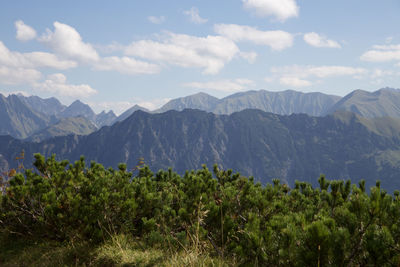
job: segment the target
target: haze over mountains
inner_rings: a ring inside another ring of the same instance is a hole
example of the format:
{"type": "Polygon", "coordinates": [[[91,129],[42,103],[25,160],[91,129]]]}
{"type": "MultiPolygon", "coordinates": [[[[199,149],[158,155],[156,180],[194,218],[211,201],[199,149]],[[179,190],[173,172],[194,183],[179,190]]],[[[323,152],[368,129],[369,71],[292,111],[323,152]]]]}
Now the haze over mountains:
{"type": "Polygon", "coordinates": [[[25,97],[20,95],[0,96],[0,172],[16,165],[15,156],[24,149],[26,157],[24,166],[30,166],[33,153],[39,152],[47,156],[56,153],[58,159],[77,160],[82,154],[89,160],[95,160],[107,166],[115,167],[122,161],[133,167],[141,156],[153,170],[172,167],[179,172],[200,168],[203,163],[211,167],[215,162],[224,168],[231,168],[245,175],[252,175],[263,183],[277,177],[292,184],[295,179],[314,182],[322,172],[332,179],[366,179],[370,184],[380,178],[387,188],[400,185],[398,175],[400,168],[400,90],[384,88],[374,92],[356,90],[342,98],[320,93],[304,93],[287,90],[282,92],[252,91],[235,94],[221,99],[202,93],[172,100],[158,110],[151,112],[136,105],[117,117],[112,111],[95,114],[89,106],[78,100],[67,107],[54,98],[44,99],[35,96],[25,97]]]}
{"type": "MultiPolygon", "coordinates": [[[[230,114],[247,109],[256,109],[282,115],[286,115],[303,113],[313,116],[323,116],[334,113],[339,110],[350,111],[365,117],[400,117],[400,91],[396,89],[384,88],[372,93],[360,90],[356,90],[342,98],[338,96],[315,93],[305,93],[289,90],[278,92],[271,92],[263,90],[238,93],[220,99],[204,93],[200,93],[171,100],[158,110],[150,111],[137,105],[132,107],[117,117],[112,111],[95,114],[89,106],[77,100],[68,106],[63,105],[55,98],[44,99],[34,96],[11,95],[7,97],[1,96],[0,103],[0,113],[1,117],[0,134],[9,134],[14,137],[24,139],[56,123],[61,119],[83,116],[92,124],[98,128],[124,120],[137,110],[141,110],[147,112],[160,113],[170,110],[198,109],[217,114],[230,114]]],[[[74,130],[70,123],[69,128],[64,134],[83,134],[79,129],[74,130]]],[[[93,125],[87,125],[88,130],[93,125]]]]}

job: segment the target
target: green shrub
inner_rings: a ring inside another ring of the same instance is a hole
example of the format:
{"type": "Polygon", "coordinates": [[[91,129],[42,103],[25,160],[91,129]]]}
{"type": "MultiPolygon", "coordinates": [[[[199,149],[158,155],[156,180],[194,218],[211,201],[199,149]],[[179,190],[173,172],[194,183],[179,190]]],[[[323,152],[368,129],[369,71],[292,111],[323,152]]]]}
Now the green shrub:
{"type": "MultiPolygon", "coordinates": [[[[400,264],[400,203],[399,192],[389,196],[378,184],[367,193],[364,182],[360,182],[359,186],[353,185],[348,181],[328,181],[322,175],[319,180],[320,188],[313,188],[309,183],[297,182],[293,190],[278,180],[264,186],[238,174],[215,167],[212,173],[204,166],[201,170],[186,172],[182,177],[171,170],[161,170],[154,174],[147,166],[140,168],[136,176],[127,171],[126,165],[121,164],[117,170],[105,168],[101,165],[93,162],[87,167],[83,158],[73,164],[63,161],[56,161],[54,156],[47,159],[40,155],[35,155],[35,171],[29,170],[14,175],[1,198],[0,219],[0,230],[3,235],[10,235],[16,238],[66,242],[72,244],[80,242],[103,246],[115,242],[115,237],[122,236],[131,240],[141,240],[143,253],[135,249],[136,257],[159,261],[161,256],[153,259],[147,258],[146,249],[157,251],[162,255],[178,255],[184,251],[186,262],[198,256],[211,264],[216,257],[238,265],[283,266],[391,266],[400,264]]],[[[130,259],[130,255],[120,254],[120,259],[130,259]]],[[[105,250],[100,258],[108,257],[105,250]]]]}

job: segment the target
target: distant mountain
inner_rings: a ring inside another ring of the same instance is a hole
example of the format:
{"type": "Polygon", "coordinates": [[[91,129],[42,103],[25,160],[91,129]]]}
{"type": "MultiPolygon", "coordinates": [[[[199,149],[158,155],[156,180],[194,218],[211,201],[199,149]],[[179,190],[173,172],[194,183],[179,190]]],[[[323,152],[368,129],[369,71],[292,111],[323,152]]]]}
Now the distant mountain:
{"type": "Polygon", "coordinates": [[[117,117],[113,111],[112,110],[108,112],[103,111],[100,113],[96,115],[96,125],[99,127],[105,126],[109,126],[113,124],[117,117]]]}
{"type": "Polygon", "coordinates": [[[121,115],[114,119],[114,123],[119,121],[123,121],[124,120],[133,114],[134,112],[139,110],[150,113],[151,112],[147,109],[138,105],[134,105],[134,106],[130,108],[123,113],[121,115]]]}
{"type": "Polygon", "coordinates": [[[96,120],[96,115],[90,107],[89,105],[83,103],[79,100],[77,100],[73,102],[73,103],[60,113],[57,116],[61,118],[75,117],[79,116],[83,116],[93,122],[97,121],[96,120]]]}
{"type": "Polygon", "coordinates": [[[161,168],[172,167],[180,173],[187,170],[200,168],[203,163],[210,167],[215,163],[224,168],[231,168],[245,175],[252,175],[262,183],[274,178],[279,178],[286,182],[293,184],[295,179],[317,183],[317,179],[322,172],[330,179],[352,179],[354,183],[361,179],[366,179],[369,186],[378,179],[382,179],[382,186],[386,188],[400,188],[400,119],[390,118],[367,119],[346,111],[323,117],[313,117],[303,114],[283,116],[250,109],[229,115],[218,115],[197,110],[171,111],[159,114],[151,114],[140,111],[135,112],[128,118],[109,127],[105,127],[87,136],[68,136],[52,138],[39,143],[26,142],[5,136],[0,137],[0,158],[4,166],[15,166],[14,158],[23,148],[26,156],[24,163],[28,168],[32,161],[32,154],[38,152],[48,156],[55,152],[58,159],[77,160],[83,154],[87,160],[95,160],[108,166],[116,167],[121,162],[127,163],[129,168],[134,167],[141,156],[154,172],[161,168]]]}
{"type": "Polygon", "coordinates": [[[339,110],[350,111],[365,117],[386,117],[384,116],[393,117],[400,117],[400,89],[384,88],[373,92],[369,92],[362,90],[356,90],[352,92],[344,97],[333,106],[326,112],[327,114],[332,113],[339,110]]]}
{"type": "Polygon", "coordinates": [[[319,116],[323,114],[337,102],[341,99],[339,96],[329,95],[318,93],[304,93],[290,90],[279,92],[272,92],[262,90],[258,91],[250,91],[234,94],[221,99],[202,93],[172,100],[155,112],[164,112],[168,110],[182,110],[186,108],[198,109],[219,114],[229,114],[246,109],[259,109],[263,111],[269,112],[282,115],[288,115],[294,113],[303,113],[315,116],[319,116]]]}
{"type": "Polygon", "coordinates": [[[30,136],[27,140],[29,141],[38,142],[58,136],[77,135],[87,135],[97,130],[96,126],[89,120],[87,118],[80,116],[81,117],[65,118],[60,120],[56,123],[30,136]]]}
{"type": "Polygon", "coordinates": [[[197,109],[212,112],[216,106],[221,100],[205,93],[198,93],[196,94],[171,100],[159,109],[154,112],[159,113],[165,112],[171,110],[175,110],[180,111],[188,108],[191,109],[197,109]]]}
{"type": "Polygon", "coordinates": [[[10,95],[6,97],[0,94],[0,135],[10,135],[16,138],[25,139],[32,136],[32,140],[41,140],[52,137],[52,132],[56,136],[73,133],[78,134],[86,134],[94,131],[98,127],[105,125],[111,125],[114,121],[116,117],[112,111],[108,112],[103,112],[97,115],[93,111],[88,105],[78,100],[74,102],[68,107],[63,105],[55,98],[49,98],[45,99],[35,96],[26,97],[22,95],[10,95]],[[79,121],[74,117],[82,116],[88,119],[90,123],[79,121]],[[67,129],[60,126],[60,118],[62,123],[73,128],[67,129]],[[82,126],[87,123],[87,128],[82,126]]]}
{"type": "Polygon", "coordinates": [[[36,111],[47,115],[50,116],[54,115],[55,116],[62,112],[66,109],[66,106],[60,103],[59,100],[53,97],[44,99],[37,96],[29,96],[27,97],[20,94],[18,94],[19,99],[32,109],[36,111]]]}
{"type": "Polygon", "coordinates": [[[42,113],[37,112],[32,109],[16,95],[10,95],[6,97],[0,94],[0,135],[9,135],[13,136],[17,138],[25,138],[37,131],[46,127],[50,122],[50,118],[42,113]]]}

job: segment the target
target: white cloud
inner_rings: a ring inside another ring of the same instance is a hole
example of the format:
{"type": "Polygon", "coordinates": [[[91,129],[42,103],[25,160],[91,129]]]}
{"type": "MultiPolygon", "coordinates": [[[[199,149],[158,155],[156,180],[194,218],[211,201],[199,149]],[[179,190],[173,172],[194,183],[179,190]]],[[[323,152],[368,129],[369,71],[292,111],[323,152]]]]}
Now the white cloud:
{"type": "Polygon", "coordinates": [[[65,69],[73,68],[77,66],[77,64],[75,61],[67,60],[63,60],[59,59],[56,55],[50,53],[42,52],[32,52],[30,53],[26,53],[22,54],[30,61],[33,66],[38,67],[47,67],[64,70],[65,69]]]}
{"type": "Polygon", "coordinates": [[[371,74],[371,78],[378,78],[386,76],[390,76],[399,75],[399,73],[397,73],[394,71],[390,70],[374,69],[371,74]]]}
{"type": "Polygon", "coordinates": [[[312,84],[311,82],[307,80],[301,79],[297,77],[284,76],[279,79],[280,84],[293,87],[302,87],[311,86],[312,84]]]}
{"type": "Polygon", "coordinates": [[[55,73],[57,74],[48,75],[46,81],[39,83],[34,83],[33,85],[35,89],[56,94],[63,96],[72,97],[87,97],[97,93],[97,91],[89,86],[85,84],[77,85],[71,85],[67,83],[67,79],[65,75],[60,73],[55,73]]]}
{"type": "Polygon", "coordinates": [[[293,35],[287,32],[278,30],[276,31],[261,31],[255,28],[249,26],[245,26],[233,24],[218,24],[214,26],[215,32],[230,39],[234,41],[247,41],[252,42],[258,45],[265,45],[270,47],[271,49],[280,51],[292,46],[293,44],[293,35]]]}
{"type": "Polygon", "coordinates": [[[183,84],[183,86],[188,87],[199,89],[212,90],[224,92],[236,92],[246,90],[248,90],[248,87],[254,85],[254,82],[250,80],[246,79],[236,79],[234,80],[224,80],[205,82],[195,82],[187,83],[183,84]]]}
{"type": "Polygon", "coordinates": [[[160,41],[146,40],[142,40],[131,43],[125,50],[126,55],[135,56],[160,63],[175,65],[187,68],[195,67],[204,68],[203,74],[216,74],[223,68],[225,64],[233,59],[240,51],[236,44],[231,40],[221,36],[216,36],[198,37],[181,34],[167,33],[160,41]]]}
{"type": "Polygon", "coordinates": [[[10,67],[19,68],[29,68],[48,67],[58,69],[65,69],[72,68],[77,66],[76,62],[68,60],[62,60],[53,54],[48,53],[44,52],[33,52],[27,53],[11,52],[0,40],[0,66],[3,65],[10,67]]]}
{"type": "Polygon", "coordinates": [[[99,56],[97,52],[91,44],[83,42],[81,37],[79,33],[72,27],[68,25],[57,22],[54,22],[54,32],[48,29],[46,34],[42,35],[39,39],[42,43],[46,44],[50,47],[57,53],[65,57],[74,59],[79,60],[85,62],[94,62],[99,60],[99,56]]]}
{"type": "MultiPolygon", "coordinates": [[[[357,79],[364,75],[368,73],[368,70],[361,68],[356,68],[344,66],[309,66],[292,65],[290,66],[276,67],[272,67],[270,70],[273,75],[277,78],[282,85],[297,87],[311,86],[313,82],[308,79],[315,78],[319,78],[319,79],[332,77],[343,76],[351,76],[357,79]]],[[[267,80],[273,80],[270,76],[267,80]]]]}
{"type": "Polygon", "coordinates": [[[374,49],[383,50],[400,50],[400,45],[374,45],[372,48],[374,49]]]}
{"type": "Polygon", "coordinates": [[[322,48],[320,47],[333,48],[341,48],[341,45],[337,42],[333,40],[330,40],[324,36],[322,36],[314,32],[312,32],[304,34],[304,38],[303,36],[305,42],[312,46],[322,48]]]}
{"type": "Polygon", "coordinates": [[[308,66],[295,65],[290,66],[278,67],[271,68],[272,73],[284,74],[287,76],[293,76],[301,78],[306,78],[312,76],[320,78],[324,78],[338,76],[347,76],[362,75],[368,72],[365,68],[358,68],[343,66],[314,66],[306,65],[308,66]]]}
{"type": "Polygon", "coordinates": [[[159,73],[161,69],[158,65],[145,62],[136,60],[132,58],[128,57],[118,57],[115,56],[111,57],[106,57],[99,60],[93,67],[97,70],[106,71],[110,71],[114,70],[124,74],[134,75],[139,74],[150,74],[159,73]]]}
{"type": "Polygon", "coordinates": [[[41,73],[38,71],[34,69],[24,68],[15,68],[4,66],[0,66],[0,83],[9,85],[28,84],[29,84],[33,83],[41,78],[41,73]]]}
{"type": "Polygon", "coordinates": [[[254,63],[257,57],[258,56],[256,52],[241,52],[240,51],[239,56],[242,58],[246,60],[251,64],[254,63]]]}
{"type": "Polygon", "coordinates": [[[273,16],[279,21],[283,22],[289,18],[293,17],[297,17],[299,14],[299,8],[295,0],[242,0],[245,8],[253,12],[257,15],[263,17],[273,16]]]}
{"type": "Polygon", "coordinates": [[[200,17],[198,8],[196,7],[192,7],[191,9],[183,12],[185,15],[189,16],[191,21],[196,24],[203,24],[207,22],[209,20],[204,18],[200,17]]]}
{"type": "Polygon", "coordinates": [[[125,46],[117,42],[113,41],[112,43],[106,45],[98,44],[94,44],[93,47],[98,51],[102,53],[109,54],[111,54],[117,52],[123,51],[125,48],[125,46]]]}
{"type": "Polygon", "coordinates": [[[400,62],[396,64],[395,65],[395,66],[400,67],[400,62]]]}
{"type": "Polygon", "coordinates": [[[360,59],[364,61],[377,62],[379,62],[400,61],[400,45],[375,45],[372,50],[370,50],[361,55],[360,59]]]}
{"type": "Polygon", "coordinates": [[[149,19],[147,20],[154,24],[161,24],[165,22],[165,16],[160,16],[158,17],[154,16],[150,16],[146,19],[149,19]]]}
{"type": "Polygon", "coordinates": [[[27,25],[21,20],[19,20],[15,22],[15,26],[17,31],[16,36],[17,39],[21,41],[28,41],[34,39],[36,36],[36,32],[33,28],[28,25],[27,25]]]}

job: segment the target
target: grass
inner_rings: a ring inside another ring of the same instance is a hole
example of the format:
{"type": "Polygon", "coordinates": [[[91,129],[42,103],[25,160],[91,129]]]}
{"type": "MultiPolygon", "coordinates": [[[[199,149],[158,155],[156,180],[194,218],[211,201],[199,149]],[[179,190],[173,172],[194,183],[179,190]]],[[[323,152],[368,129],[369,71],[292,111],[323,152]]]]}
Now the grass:
{"type": "Polygon", "coordinates": [[[35,243],[34,241],[2,238],[0,245],[0,266],[39,266],[43,267],[58,266],[134,266],[142,267],[159,266],[172,266],[176,267],[185,266],[235,266],[234,262],[220,259],[211,255],[198,253],[196,249],[185,248],[184,250],[174,251],[168,249],[154,248],[147,247],[139,240],[134,240],[125,235],[116,235],[98,247],[92,247],[84,243],[77,244],[50,242],[35,243]]]}

